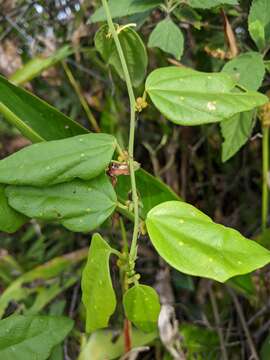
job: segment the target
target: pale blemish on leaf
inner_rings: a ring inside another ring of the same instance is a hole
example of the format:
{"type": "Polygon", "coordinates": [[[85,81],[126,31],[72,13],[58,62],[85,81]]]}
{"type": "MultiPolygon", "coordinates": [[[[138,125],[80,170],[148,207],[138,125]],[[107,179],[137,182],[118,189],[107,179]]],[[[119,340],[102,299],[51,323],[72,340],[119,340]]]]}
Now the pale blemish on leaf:
{"type": "Polygon", "coordinates": [[[216,109],[216,107],[215,102],[208,102],[207,105],[208,110],[211,111],[215,111],[216,109]]]}

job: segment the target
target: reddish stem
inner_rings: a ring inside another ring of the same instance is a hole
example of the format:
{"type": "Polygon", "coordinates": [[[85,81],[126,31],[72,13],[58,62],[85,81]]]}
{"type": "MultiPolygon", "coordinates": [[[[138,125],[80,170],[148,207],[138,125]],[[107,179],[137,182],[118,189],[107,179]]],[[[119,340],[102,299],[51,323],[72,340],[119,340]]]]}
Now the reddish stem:
{"type": "Polygon", "coordinates": [[[129,320],[127,319],[125,319],[124,322],[124,341],[125,353],[127,353],[131,350],[132,346],[131,333],[131,324],[129,320]]]}

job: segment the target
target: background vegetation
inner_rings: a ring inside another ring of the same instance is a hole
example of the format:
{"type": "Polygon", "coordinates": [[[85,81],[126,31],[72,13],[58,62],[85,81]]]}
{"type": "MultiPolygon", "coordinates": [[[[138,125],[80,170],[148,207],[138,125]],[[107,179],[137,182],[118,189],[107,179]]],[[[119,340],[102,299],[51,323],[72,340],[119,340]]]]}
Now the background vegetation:
{"type": "MultiPolygon", "coordinates": [[[[114,66],[108,66],[95,46],[94,39],[100,24],[91,17],[101,5],[99,1],[54,0],[46,1],[14,0],[0,0],[0,74],[23,86],[92,131],[114,134],[123,147],[127,147],[129,123],[127,94],[114,66]],[[20,72],[15,72],[32,59],[29,65],[20,72]]],[[[142,167],[162,180],[181,198],[197,207],[218,222],[236,229],[247,237],[259,239],[266,247],[270,246],[269,231],[261,232],[262,133],[260,122],[252,116],[237,126],[214,124],[193,127],[179,126],[167,121],[154,107],[148,106],[137,118],[135,157],[142,167]]],[[[180,331],[167,342],[156,333],[144,334],[134,331],[134,347],[139,348],[137,359],[170,359],[172,355],[170,349],[180,343],[188,359],[225,359],[224,350],[229,359],[270,359],[269,333],[270,317],[270,278],[269,267],[258,270],[250,276],[243,276],[223,284],[206,279],[185,275],[172,269],[156,254],[147,236],[141,233],[137,270],[142,276],[143,282],[156,288],[164,302],[173,305],[179,324],[180,331]]],[[[75,326],[62,345],[54,348],[50,356],[50,360],[71,359],[111,359],[123,356],[123,347],[116,341],[123,332],[123,311],[120,304],[111,322],[111,331],[101,330],[96,336],[86,337],[84,328],[85,314],[81,301],[80,286],[81,272],[86,260],[90,235],[72,233],[59,225],[33,221],[14,234],[0,234],[0,315],[5,316],[12,314],[65,314],[75,320],[75,326]]],[[[264,15],[267,43],[259,44],[248,29],[248,18],[251,4],[249,0],[227,2],[224,6],[200,6],[199,1],[193,0],[190,7],[184,0],[182,6],[174,7],[175,1],[144,1],[145,9],[126,16],[125,5],[119,7],[124,11],[117,23],[122,24],[136,24],[136,29],[146,45],[149,60],[148,71],[168,65],[185,66],[205,72],[221,71],[227,63],[225,70],[230,73],[241,73],[240,85],[266,93],[270,84],[270,35],[270,6],[259,12],[264,15]],[[168,21],[168,15],[176,28],[153,35],[153,29],[163,21],[168,21]],[[241,65],[230,61],[247,53],[240,61],[241,65]]],[[[0,155],[2,159],[30,143],[13,126],[0,118],[0,155]]],[[[111,244],[117,246],[122,242],[123,222],[119,214],[101,226],[104,237],[110,235],[111,244]]],[[[112,278],[117,278],[118,266],[112,259],[112,278]]],[[[136,96],[142,96],[143,86],[137,86],[136,96]]],[[[132,231],[132,223],[125,226],[129,238],[132,231]]],[[[121,293],[120,285],[114,283],[119,298],[121,293]]],[[[172,329],[163,329],[169,335],[172,329]]]]}

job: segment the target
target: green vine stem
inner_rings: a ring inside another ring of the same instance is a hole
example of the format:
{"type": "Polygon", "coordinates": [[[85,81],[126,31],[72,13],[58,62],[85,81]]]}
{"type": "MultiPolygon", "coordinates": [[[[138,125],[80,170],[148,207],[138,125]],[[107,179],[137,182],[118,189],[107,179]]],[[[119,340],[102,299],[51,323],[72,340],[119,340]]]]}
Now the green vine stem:
{"type": "Polygon", "coordinates": [[[262,147],[262,201],[262,232],[266,231],[267,226],[267,222],[269,207],[269,199],[268,182],[269,160],[269,127],[267,126],[263,126],[262,129],[263,134],[262,147]]]}
{"type": "Polygon", "coordinates": [[[123,70],[124,74],[129,97],[130,107],[130,122],[129,143],[128,147],[129,159],[129,166],[131,182],[132,194],[132,198],[134,209],[134,224],[132,240],[129,256],[129,261],[132,272],[134,270],[135,262],[137,255],[137,242],[139,231],[139,205],[136,184],[135,172],[134,159],[134,148],[135,126],[135,122],[136,102],[133,90],[130,76],[124,54],[116,31],[113,23],[108,4],[106,0],[102,0],[103,7],[104,7],[107,19],[109,30],[113,37],[116,46],[123,70]]]}

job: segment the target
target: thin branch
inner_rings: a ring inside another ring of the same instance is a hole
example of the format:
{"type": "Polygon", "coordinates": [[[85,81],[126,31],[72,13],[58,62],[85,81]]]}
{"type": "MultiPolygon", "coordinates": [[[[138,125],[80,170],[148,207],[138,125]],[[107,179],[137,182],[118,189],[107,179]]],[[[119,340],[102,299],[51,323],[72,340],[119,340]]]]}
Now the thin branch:
{"type": "Polygon", "coordinates": [[[223,360],[227,360],[229,359],[228,357],[227,350],[225,344],[220,318],[219,314],[218,307],[215,296],[212,289],[212,284],[210,284],[209,289],[209,295],[212,307],[215,320],[215,322],[219,338],[222,356],[223,360]]]}
{"type": "Polygon", "coordinates": [[[234,292],[231,288],[227,287],[226,287],[228,292],[232,298],[233,301],[235,306],[236,311],[240,321],[246,337],[251,353],[253,359],[255,360],[259,360],[259,356],[258,355],[249,330],[243,311],[238,299],[234,292]]]}

